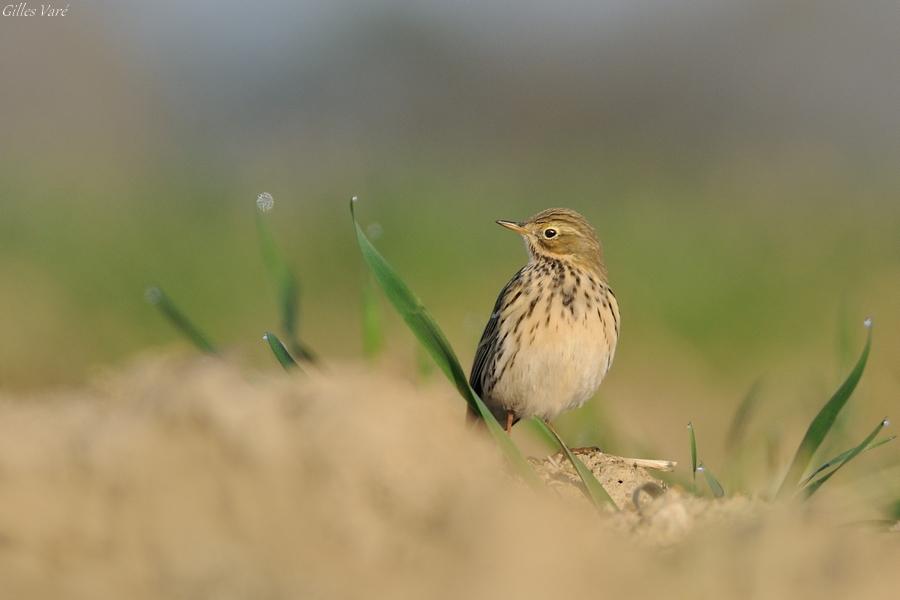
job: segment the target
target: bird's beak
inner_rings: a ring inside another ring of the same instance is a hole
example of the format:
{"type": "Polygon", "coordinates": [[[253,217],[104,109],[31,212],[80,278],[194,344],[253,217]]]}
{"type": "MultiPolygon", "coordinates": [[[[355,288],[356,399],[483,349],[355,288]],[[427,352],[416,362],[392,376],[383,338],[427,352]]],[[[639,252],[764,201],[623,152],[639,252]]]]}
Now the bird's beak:
{"type": "Polygon", "coordinates": [[[522,235],[529,233],[527,229],[521,224],[516,222],[503,220],[497,220],[496,223],[506,228],[518,233],[522,235]]]}

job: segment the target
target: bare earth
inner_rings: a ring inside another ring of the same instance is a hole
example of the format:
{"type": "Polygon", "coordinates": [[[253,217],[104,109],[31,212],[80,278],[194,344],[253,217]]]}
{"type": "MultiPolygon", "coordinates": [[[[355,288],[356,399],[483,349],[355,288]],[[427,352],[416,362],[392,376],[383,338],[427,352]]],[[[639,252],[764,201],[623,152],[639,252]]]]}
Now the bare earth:
{"type": "Polygon", "coordinates": [[[218,361],[185,363],[163,358],[145,363],[81,391],[0,400],[0,588],[3,598],[131,599],[152,598],[566,598],[581,597],[894,598],[900,586],[900,537],[844,525],[847,520],[824,493],[804,509],[777,507],[742,497],[716,501],[697,498],[658,482],[653,471],[592,450],[581,454],[623,510],[598,514],[582,497],[570,466],[559,456],[535,460],[549,490],[536,493],[509,476],[490,441],[463,426],[463,407],[448,386],[420,387],[358,368],[331,368],[327,373],[293,377],[244,373],[218,361]]]}

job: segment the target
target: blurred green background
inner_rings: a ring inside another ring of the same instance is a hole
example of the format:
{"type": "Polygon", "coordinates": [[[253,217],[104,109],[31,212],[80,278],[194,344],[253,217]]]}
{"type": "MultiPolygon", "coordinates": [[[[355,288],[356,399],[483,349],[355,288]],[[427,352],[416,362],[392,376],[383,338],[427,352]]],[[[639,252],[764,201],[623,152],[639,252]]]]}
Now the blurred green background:
{"type": "MultiPolygon", "coordinates": [[[[681,425],[691,417],[707,440],[759,376],[771,415],[803,424],[839,382],[862,348],[864,316],[875,316],[876,342],[854,424],[897,410],[900,387],[900,78],[895,77],[900,13],[893,3],[869,3],[855,10],[840,2],[597,2],[558,7],[505,3],[378,2],[268,2],[252,8],[236,2],[77,3],[66,18],[0,18],[0,138],[0,387],[16,390],[72,384],[134,356],[186,345],[142,298],[147,284],[160,284],[211,336],[248,364],[273,366],[259,335],[278,324],[274,293],[260,260],[253,217],[258,192],[274,194],[274,230],[302,282],[302,338],[329,362],[361,358],[360,301],[364,274],[349,222],[348,199],[360,195],[360,220],[381,230],[377,244],[422,297],[468,365],[496,294],[526,258],[520,241],[492,223],[499,218],[520,219],[551,205],[583,211],[603,238],[614,288],[622,305],[623,335],[614,368],[593,409],[611,417],[630,440],[682,436],[681,425]]],[[[389,344],[382,365],[415,374],[415,342],[384,305],[389,344]]]]}

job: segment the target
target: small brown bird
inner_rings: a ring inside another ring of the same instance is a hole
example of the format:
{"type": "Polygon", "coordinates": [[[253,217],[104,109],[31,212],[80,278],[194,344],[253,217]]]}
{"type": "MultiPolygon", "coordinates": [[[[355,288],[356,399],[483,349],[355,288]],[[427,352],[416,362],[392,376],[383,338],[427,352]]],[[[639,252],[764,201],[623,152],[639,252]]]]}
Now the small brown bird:
{"type": "Polygon", "coordinates": [[[550,208],[524,222],[496,221],[501,225],[518,233],[524,238],[530,260],[501,291],[477,349],[469,383],[508,432],[518,420],[535,416],[549,422],[563,412],[582,406],[595,392],[612,364],[620,329],[618,301],[609,286],[601,245],[592,226],[577,212],[562,208],[550,208]]]}

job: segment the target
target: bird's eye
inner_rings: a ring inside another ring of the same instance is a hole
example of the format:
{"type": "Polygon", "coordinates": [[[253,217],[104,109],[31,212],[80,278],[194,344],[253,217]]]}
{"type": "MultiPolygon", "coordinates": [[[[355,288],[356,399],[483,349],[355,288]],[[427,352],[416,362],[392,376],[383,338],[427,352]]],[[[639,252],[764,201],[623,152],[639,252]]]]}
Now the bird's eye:
{"type": "Polygon", "coordinates": [[[557,231],[555,229],[549,228],[545,230],[544,231],[544,237],[548,239],[550,239],[556,236],[557,235],[557,231]]]}

